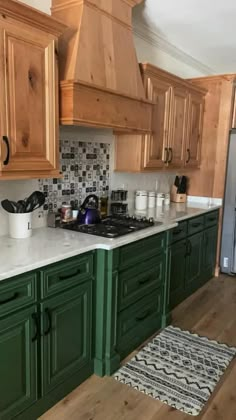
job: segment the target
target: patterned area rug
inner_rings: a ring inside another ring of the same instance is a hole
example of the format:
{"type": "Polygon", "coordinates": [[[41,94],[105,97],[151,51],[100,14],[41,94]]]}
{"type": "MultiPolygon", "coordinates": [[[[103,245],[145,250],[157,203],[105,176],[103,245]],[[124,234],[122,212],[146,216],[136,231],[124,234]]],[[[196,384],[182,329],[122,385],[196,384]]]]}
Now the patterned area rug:
{"type": "Polygon", "coordinates": [[[124,384],[128,385],[141,392],[187,414],[197,416],[201,411],[208,400],[222,375],[233,358],[236,354],[236,348],[228,346],[180,329],[175,327],[170,326],[166,328],[139,352],[133,359],[114,374],[114,378],[124,384]]]}

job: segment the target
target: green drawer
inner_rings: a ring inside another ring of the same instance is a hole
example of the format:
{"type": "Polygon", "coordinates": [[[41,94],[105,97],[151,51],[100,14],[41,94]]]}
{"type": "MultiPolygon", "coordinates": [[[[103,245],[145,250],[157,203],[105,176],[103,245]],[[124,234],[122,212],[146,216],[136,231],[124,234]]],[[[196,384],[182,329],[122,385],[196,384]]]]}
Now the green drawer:
{"type": "Polygon", "coordinates": [[[154,235],[144,239],[140,240],[128,245],[124,246],[120,248],[119,261],[119,267],[121,268],[129,266],[134,266],[132,265],[138,263],[141,261],[164,252],[166,245],[166,231],[157,235],[154,235]]]}
{"type": "Polygon", "coordinates": [[[118,297],[118,309],[119,311],[123,309],[136,301],[140,299],[145,295],[153,291],[164,282],[165,274],[165,255],[160,255],[137,265],[130,269],[121,272],[119,276],[118,297]]]}
{"type": "Polygon", "coordinates": [[[117,336],[117,348],[122,358],[126,356],[133,351],[156,331],[158,331],[161,327],[161,318],[163,305],[162,288],[161,286],[159,289],[145,297],[129,307],[129,308],[123,311],[118,315],[117,336]]]}
{"type": "Polygon", "coordinates": [[[199,216],[189,220],[188,223],[188,235],[192,235],[196,233],[201,232],[204,228],[204,216],[199,216]]]}
{"type": "Polygon", "coordinates": [[[218,224],[219,216],[219,211],[217,210],[218,211],[213,211],[209,213],[208,213],[204,216],[204,220],[205,228],[207,228],[218,224]]]}
{"type": "Polygon", "coordinates": [[[29,305],[34,304],[37,300],[37,273],[30,273],[0,282],[0,316],[3,316],[29,305]]]}
{"type": "Polygon", "coordinates": [[[183,221],[185,222],[180,222],[177,227],[172,230],[171,229],[170,236],[170,242],[171,244],[182,239],[185,239],[187,235],[187,230],[188,224],[187,226],[187,221],[183,221]]]}
{"type": "Polygon", "coordinates": [[[88,253],[69,260],[68,259],[62,262],[56,263],[41,271],[41,297],[44,298],[65,290],[69,288],[92,278],[94,269],[93,264],[93,253],[88,253]]]}

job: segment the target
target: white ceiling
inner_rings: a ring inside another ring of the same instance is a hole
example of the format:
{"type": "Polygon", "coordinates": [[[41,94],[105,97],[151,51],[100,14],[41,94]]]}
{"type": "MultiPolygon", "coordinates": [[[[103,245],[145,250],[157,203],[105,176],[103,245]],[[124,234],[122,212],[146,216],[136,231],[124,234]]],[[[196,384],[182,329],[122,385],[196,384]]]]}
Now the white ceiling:
{"type": "Polygon", "coordinates": [[[146,0],[144,3],[134,9],[134,18],[143,24],[159,36],[212,69],[216,73],[227,73],[236,72],[236,0],[146,0]]]}

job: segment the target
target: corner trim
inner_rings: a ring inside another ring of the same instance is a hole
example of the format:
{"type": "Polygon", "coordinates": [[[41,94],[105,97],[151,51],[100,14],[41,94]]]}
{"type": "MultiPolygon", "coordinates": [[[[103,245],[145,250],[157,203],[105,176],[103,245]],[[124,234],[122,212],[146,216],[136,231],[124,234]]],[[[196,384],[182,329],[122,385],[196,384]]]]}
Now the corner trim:
{"type": "Polygon", "coordinates": [[[174,45],[164,38],[152,30],[148,26],[136,19],[133,19],[133,33],[139,38],[156,47],[164,52],[170,56],[176,59],[198,71],[199,71],[204,75],[213,75],[217,73],[216,71],[193,57],[174,45]]]}

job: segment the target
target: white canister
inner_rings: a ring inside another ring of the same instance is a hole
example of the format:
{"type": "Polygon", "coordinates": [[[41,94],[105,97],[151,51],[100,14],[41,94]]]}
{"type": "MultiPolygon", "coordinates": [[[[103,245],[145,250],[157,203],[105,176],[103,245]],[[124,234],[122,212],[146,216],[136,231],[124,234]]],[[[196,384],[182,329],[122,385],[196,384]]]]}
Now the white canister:
{"type": "Polygon", "coordinates": [[[32,236],[32,213],[9,213],[9,235],[11,238],[18,239],[23,239],[32,236]]]}
{"type": "Polygon", "coordinates": [[[148,208],[155,208],[156,204],[156,193],[154,192],[149,192],[148,195],[148,208]]]}
{"type": "Polygon", "coordinates": [[[163,193],[158,193],[157,196],[156,202],[156,206],[159,207],[164,205],[165,198],[165,194],[163,193]]]}
{"type": "Polygon", "coordinates": [[[164,202],[165,206],[169,206],[170,204],[170,195],[171,194],[167,193],[166,192],[164,202]]]}
{"type": "Polygon", "coordinates": [[[148,200],[148,196],[147,191],[136,191],[135,198],[135,206],[136,210],[142,211],[147,209],[148,200]]]}

